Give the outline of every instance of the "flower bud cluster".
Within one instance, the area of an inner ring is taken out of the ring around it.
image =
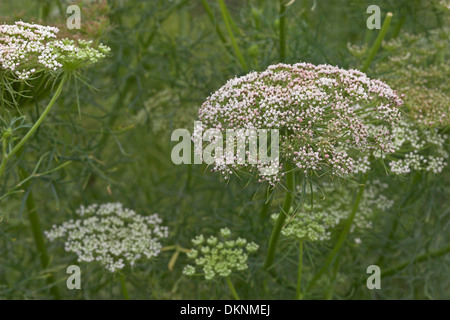
[[[220,230],[220,238],[213,236],[206,238],[202,235],[195,237],[192,242],[196,248],[189,250],[188,257],[194,260],[195,266],[191,265],[187,265],[182,272],[186,275],[191,276],[196,274],[198,269],[204,276],[206,280],[210,280],[216,277],[226,277],[235,271],[241,271],[248,268],[247,259],[248,261],[248,255],[257,251],[259,245],[242,238],[238,238],[235,240],[229,240],[231,233],[227,227]]]

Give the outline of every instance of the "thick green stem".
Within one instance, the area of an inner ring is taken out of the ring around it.
[[[273,186],[270,186],[267,191],[268,196],[260,212],[260,217],[262,220],[266,219],[267,215],[267,214],[272,203],[273,196],[272,195],[274,189]]]
[[[286,7],[284,3],[284,0],[279,0],[279,36],[280,62],[284,62],[284,61],[286,57],[286,21],[285,17]]]
[[[366,174],[363,178],[359,188],[359,190],[354,202],[352,210],[346,222],[342,231],[339,236],[338,240],[327,259],[324,266],[318,271],[309,284],[306,290],[307,291],[313,287],[317,281],[333,262],[336,256],[340,250],[344,243],[353,223],[354,219],[364,192],[366,186],[367,176]]]
[[[290,164],[287,163],[286,168],[286,177],[287,187],[286,194],[282,208],[281,212],[279,213],[278,218],[273,228],[271,236],[269,242],[268,251],[264,267],[266,270],[270,268],[274,261],[276,247],[279,237],[282,228],[291,208],[293,200],[293,194],[295,191],[295,181],[294,172]]]
[[[325,295],[325,299],[327,300],[331,300],[333,297],[334,287],[334,283],[339,270],[339,267],[340,257],[338,256],[334,264],[331,275],[330,280],[330,284],[328,290]]]
[[[7,161],[6,162],[7,154],[7,145],[8,143],[6,137],[3,138],[2,147],[2,160],[0,164],[0,179],[2,175],[2,174],[5,170]]]
[[[301,285],[302,277],[303,257],[303,242],[301,239],[299,242],[299,260],[298,264],[297,283],[295,300],[299,300],[302,299]]]
[[[392,38],[397,38],[400,33],[401,29],[403,26],[406,20],[406,15],[402,15],[399,20],[399,21],[395,27],[392,34]]]
[[[226,280],[231,291],[233,296],[235,299],[236,300],[240,300],[240,298],[235,289],[234,286],[229,278],[230,277],[226,277]]]
[[[201,0],[204,8],[211,22],[215,25],[215,29],[217,34],[224,45],[227,49],[229,49],[227,43],[227,41],[224,35],[219,26],[215,21],[213,12],[211,8],[206,0]]]
[[[362,72],[366,72],[377,53],[387,32],[388,29],[393,16],[392,12],[388,12],[384,21],[381,29],[380,32],[373,45],[370,49],[367,59],[365,61],[363,66],[361,70]]]
[[[27,216],[29,220],[32,230],[33,236],[39,255],[41,263],[42,269],[46,269],[49,265],[50,261],[45,242],[36,206],[32,192],[30,183],[26,182],[24,185],[25,189],[28,190],[28,195],[26,199],[26,204]],[[46,279],[47,283],[50,287],[50,291],[56,300],[61,298],[61,297],[58,289],[55,284],[55,280],[54,275],[50,273]],[[23,167],[19,167],[19,177],[23,180],[27,179],[28,175],[26,171]]]
[[[38,2],[38,19],[41,20],[46,21],[51,10],[51,6],[49,2],[45,2],[41,1],[42,2]]]
[[[229,35],[232,46],[234,50],[235,54],[243,69],[246,73],[248,71],[248,67],[242,54],[239,48],[235,37],[232,30],[232,23],[233,22],[229,21],[229,18],[227,14],[227,9],[224,0],[219,0],[219,4],[226,27],[227,31]]]
[[[0,165],[0,179],[5,171],[7,161],[18,152],[31,137],[36,131],[45,119],[48,114],[51,110],[56,101],[61,93],[68,76],[64,75],[55,92],[51,100],[41,115],[24,137],[14,147],[7,155],[3,155],[1,164]]]
[[[119,276],[121,285],[121,289],[124,300],[130,300],[130,299],[126,285],[125,277],[124,274],[121,273]]]

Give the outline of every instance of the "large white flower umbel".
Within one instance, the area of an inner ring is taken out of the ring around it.
[[[205,129],[220,129],[224,134],[226,129],[278,129],[280,133],[280,166],[287,162],[292,165],[293,170],[298,170],[306,175],[319,174],[346,175],[360,172],[362,168],[368,168],[371,155],[382,157],[395,151],[393,129],[402,117],[398,107],[404,103],[394,90],[379,80],[370,79],[363,73],[356,70],[346,70],[328,65],[315,65],[307,63],[299,63],[294,65],[280,64],[271,66],[263,72],[252,72],[244,76],[232,79],[209,97],[199,110],[199,117]],[[244,165],[228,164],[224,161],[216,161],[215,170],[227,175],[244,168],[260,167],[248,162]],[[273,175],[259,175],[263,179],[267,180],[272,184],[276,184],[284,173]]]

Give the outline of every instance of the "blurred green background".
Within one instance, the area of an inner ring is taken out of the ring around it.
[[[84,204],[118,201],[144,215],[158,212],[171,232],[166,244],[190,247],[190,239],[199,233],[214,234],[223,226],[261,245],[260,253],[250,258],[250,271],[235,275],[233,279],[242,299],[290,299],[295,292],[297,251],[295,245],[282,239],[277,259],[278,279],[271,278],[261,268],[272,225],[270,219],[261,219],[259,212],[266,199],[267,185],[235,179],[229,184],[203,166],[174,165],[170,159],[172,130],[183,127],[192,132],[197,110],[206,98],[230,78],[280,62],[293,63],[305,61],[316,64],[325,63],[346,68],[361,68],[363,58],[351,53],[348,45],[371,46],[379,31],[366,29],[367,7],[372,4],[380,6],[383,20],[387,12],[395,14],[386,38],[392,39],[406,33],[426,38],[433,30],[446,30],[449,20],[448,1],[389,0],[381,1],[351,0],[292,0],[285,10],[286,36],[286,53],[280,53],[279,42],[280,15],[278,1],[248,0],[226,0],[232,38],[216,0],[156,0],[148,1],[130,0],[90,1],[1,0],[0,5],[1,22],[12,23],[17,20],[60,26],[61,33],[94,39],[110,46],[113,54],[85,75],[94,89],[75,83],[65,90],[55,110],[29,144],[26,159],[18,159],[31,169],[36,161],[43,155],[43,171],[55,168],[64,161],[71,160],[71,165],[52,174],[32,179],[33,192],[45,230],[73,217],[75,209]],[[395,206],[377,217],[373,229],[364,234],[360,245],[348,241],[339,262],[340,268],[329,273],[311,293],[309,298],[360,299],[450,299],[449,254],[425,255],[449,245],[450,175],[448,166],[440,176],[427,174],[388,179],[382,172],[379,178],[388,181]],[[65,252],[60,244],[50,244],[51,267],[41,271],[28,223],[24,216],[24,193],[18,193],[0,201],[0,299],[51,299],[45,279],[50,272],[55,272],[64,299],[102,299],[120,297],[120,286],[113,276],[93,265],[82,265],[82,290],[66,290],[65,285],[67,265],[76,264],[75,257]],[[186,278],[181,272],[188,259],[182,252],[170,270],[168,264],[175,251],[167,250],[152,262],[139,264],[128,278],[130,297],[138,299],[231,299],[225,282]],[[322,264],[332,243],[321,246],[309,245],[305,259],[306,282]],[[367,266],[376,263],[383,269],[401,268],[382,278],[382,290],[368,290],[365,284]],[[81,30],[74,32],[65,29],[66,6],[74,2],[82,8]],[[381,48],[367,72],[370,76],[383,77],[385,71],[376,69],[391,53]],[[284,193],[276,191],[270,211],[276,212]],[[0,183],[0,190],[4,191],[15,177]],[[434,64],[432,49],[424,52],[432,57],[425,63]],[[26,110],[31,117],[36,117],[37,109]],[[233,45],[233,37],[242,57],[238,56]],[[438,82],[448,82],[447,73]]]

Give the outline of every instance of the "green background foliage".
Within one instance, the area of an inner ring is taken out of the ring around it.
[[[203,277],[189,278],[181,273],[188,261],[185,253],[180,252],[175,262],[171,260],[178,247],[191,248],[190,239],[200,233],[215,235],[223,227],[260,245],[260,250],[249,258],[249,270],[232,276],[235,287],[243,299],[290,299],[295,296],[297,244],[281,238],[275,262],[276,278],[262,269],[272,225],[269,213],[264,217],[259,214],[267,196],[268,186],[243,179],[226,182],[203,165],[174,165],[171,161],[171,132],[177,128],[185,128],[192,132],[197,110],[206,98],[230,78],[280,62],[293,63],[304,61],[316,64],[325,63],[346,68],[361,68],[361,62],[349,52],[347,44],[371,46],[379,31],[366,28],[367,8],[373,1],[360,0],[342,1],[295,0],[285,10],[286,36],[286,55],[280,59],[278,1],[251,0],[227,1],[230,34],[217,1],[159,0],[112,0],[96,11],[82,11],[81,36],[93,37],[110,46],[112,55],[90,70],[85,76],[93,89],[78,82],[67,85],[54,110],[27,146],[22,156],[15,160],[30,171],[42,160],[38,172],[49,171],[70,160],[70,165],[49,174],[34,177],[30,183],[44,230],[74,217],[74,210],[83,204],[119,201],[143,215],[158,213],[171,232],[165,244],[170,247],[152,261],[139,263],[127,276],[129,295],[137,299],[231,299],[227,284],[222,280],[204,281]],[[450,255],[436,251],[449,246],[450,200],[450,170],[447,166],[441,175],[413,173],[404,177],[388,177],[384,171],[370,173],[390,185],[387,194],[395,203],[393,207],[377,216],[373,229],[362,234],[360,245],[348,238],[337,261],[308,293],[307,298],[322,299],[450,299]],[[82,290],[68,290],[65,285],[67,265],[77,264],[75,257],[65,252],[61,243],[48,244],[52,262],[46,270],[41,269],[25,212],[26,192],[18,192],[0,201],[0,299],[52,299],[45,280],[54,271],[63,299],[91,299],[120,298],[119,279],[95,265],[82,264]],[[375,1],[382,11],[382,19],[389,10],[394,14],[387,40],[403,32],[425,36],[433,29],[448,27],[449,15],[441,1]],[[16,20],[60,26],[64,33],[66,1],[1,0],[0,7],[1,22],[11,23]],[[304,280],[306,284],[323,264],[335,240],[323,244],[305,243]],[[377,263],[383,272],[381,290],[368,290],[366,268]],[[367,72],[371,76],[380,77],[376,66],[391,54],[381,48]],[[274,191],[270,213],[278,212],[284,195],[281,189]],[[0,195],[18,180],[10,171],[0,185]],[[40,108],[36,104],[20,111],[32,119],[36,119]],[[83,29],[93,23],[99,24],[96,30]],[[204,3],[211,9],[209,16]],[[448,126],[440,129],[448,132]]]

